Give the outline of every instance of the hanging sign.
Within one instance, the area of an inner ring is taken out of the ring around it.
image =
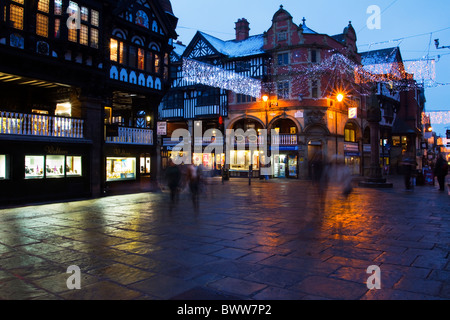
[[[163,121],[165,122],[157,122],[157,135],[167,135],[167,122]]]
[[[348,109],[348,118],[351,119],[356,119],[357,117],[357,107],[352,107]]]

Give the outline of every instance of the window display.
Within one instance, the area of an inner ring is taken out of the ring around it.
[[[44,156],[26,156],[25,159],[25,179],[40,179],[44,178]]]
[[[107,157],[106,169],[107,181],[133,180],[137,179],[136,178],[136,158],[129,158],[111,157]]]
[[[46,177],[49,178],[57,178],[64,177],[65,175],[65,158],[66,157],[62,156],[50,155],[52,156],[46,156],[46,161],[45,165],[46,171]]]
[[[140,173],[143,174],[150,174],[150,168],[151,170],[150,161],[151,157],[141,157],[140,160]]]
[[[82,177],[82,156],[51,155],[45,156],[25,156],[25,179],[42,179],[46,178],[50,179],[54,178],[77,177]]]
[[[82,157],[80,156],[67,156],[66,159],[66,175],[69,176],[81,176],[82,174]]]
[[[8,159],[6,155],[0,155],[0,180],[4,180],[9,179],[9,166]]]
[[[259,156],[259,151],[254,151],[251,157],[250,152],[251,151],[247,151],[239,150],[237,151],[231,151],[230,158],[230,170],[248,171],[250,163],[250,159],[252,159],[253,170],[259,170],[259,165],[260,161]]]

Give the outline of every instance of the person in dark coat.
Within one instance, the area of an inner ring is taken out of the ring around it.
[[[434,170],[434,174],[437,178],[439,185],[439,190],[444,191],[445,189],[445,180],[446,176],[448,173],[448,164],[446,160],[444,158],[442,154],[439,154],[435,166]]]
[[[170,189],[171,199],[172,203],[175,202],[177,196],[179,184],[180,184],[181,174],[180,170],[176,164],[174,163],[172,159],[169,159],[169,165],[166,170],[166,177],[169,189]]]

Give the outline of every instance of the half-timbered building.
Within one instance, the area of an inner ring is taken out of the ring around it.
[[[156,157],[153,133],[155,109],[169,87],[168,76],[172,38],[176,38],[175,28],[177,22],[168,0],[151,1],[19,0],[0,0],[0,169],[0,203],[95,196],[115,191],[126,192],[146,188],[151,173],[152,157]]]
[[[229,41],[224,41],[202,32],[197,33],[182,54],[180,58],[195,59],[255,79],[261,80],[262,92],[260,97],[247,96],[230,90],[215,89],[187,83],[184,78],[180,62],[175,71],[177,78],[172,84],[172,89],[159,108],[160,118],[190,128],[199,120],[223,118],[223,129],[253,129],[258,132],[265,128],[270,133],[272,129],[279,133],[266,141],[269,154],[264,154],[259,150],[233,150],[227,162],[232,176],[247,176],[251,164],[255,176],[260,170],[259,164],[262,157],[271,157],[270,175],[275,177],[308,178],[311,173],[311,164],[314,159],[326,160],[337,154],[342,156],[355,173],[360,173],[362,127],[364,127],[365,100],[358,91],[352,90],[356,85],[348,85],[348,79],[343,79],[337,74],[340,70],[326,64],[335,53],[358,66],[361,61],[356,45],[356,34],[351,24],[345,27],[342,34],[332,36],[318,33],[307,26],[304,17],[301,24],[295,24],[292,16],[282,7],[274,14],[270,28],[262,34],[250,36],[249,21],[240,18],[236,23],[236,38]],[[200,103],[203,92],[215,92],[215,103],[208,104],[208,110]],[[336,96],[339,89],[346,89],[344,102],[338,104]],[[349,107],[358,109],[355,118],[349,118],[348,111]],[[277,155],[270,154],[271,144],[279,146]],[[257,138],[258,144],[263,143],[262,136]],[[308,72],[321,68],[319,73]]]
[[[193,137],[196,129],[200,132],[201,138],[197,136],[192,142],[193,162],[196,165],[202,164],[206,171],[219,172],[225,163],[225,154],[205,152],[205,148],[213,142],[223,144],[223,135],[218,133],[224,133],[226,128],[225,123],[229,116],[229,103],[235,99],[244,102],[257,101],[253,97],[240,94],[235,97],[231,91],[221,88],[196,83],[185,77],[183,67],[183,59],[191,59],[217,67],[224,71],[228,71],[246,77],[263,80],[267,72],[268,56],[262,49],[264,41],[262,35],[249,36],[248,31],[243,33],[242,25],[248,27],[248,23],[244,18],[236,22],[236,39],[225,41],[199,31],[187,46],[177,45],[180,50],[175,49],[172,58],[172,88],[163,100],[159,108],[159,118],[168,122],[168,129],[166,137],[162,141],[163,146],[162,151],[163,167],[165,166],[168,158],[178,156],[172,153],[174,143],[170,138],[173,131],[180,128],[188,129]],[[202,137],[208,130],[213,137]],[[217,129],[217,138],[214,136]]]

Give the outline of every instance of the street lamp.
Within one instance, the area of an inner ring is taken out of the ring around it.
[[[338,130],[337,111],[337,107],[336,105],[335,114],[335,146],[336,160],[336,164],[338,160]],[[343,93],[338,93],[336,96],[336,98],[337,102],[341,103],[343,102],[345,97]]]

